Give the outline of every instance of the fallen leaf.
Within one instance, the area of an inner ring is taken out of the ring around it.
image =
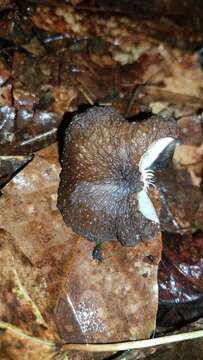
[[[187,322],[191,322],[203,315],[203,308],[202,304],[203,296],[203,284],[202,277],[203,269],[202,260],[203,238],[203,233],[200,231],[192,235],[165,234],[163,241],[163,256],[159,266],[159,302],[158,325],[163,329],[179,326]]]
[[[65,226],[56,205],[60,166],[58,160],[58,154],[56,145],[52,145],[36,154],[33,160],[4,187],[0,203],[4,211],[0,216],[0,222],[2,245],[0,264],[2,274],[1,281],[2,292],[0,299],[1,318],[0,327],[8,329],[3,333],[2,344],[3,353],[13,354],[17,360],[20,353],[15,348],[16,341],[12,338],[23,338],[19,341],[19,347],[25,349],[30,358],[34,359],[39,350],[33,350],[33,346],[37,346],[37,339],[43,342],[38,345],[44,347],[49,340],[52,345],[48,344],[48,351],[53,352],[53,344],[62,340],[77,342],[108,342],[131,339],[148,338],[155,328],[158,299],[157,270],[161,252],[161,236],[159,232],[152,241],[143,242],[135,248],[126,248],[113,241],[104,246],[104,260],[100,265],[92,258],[93,244],[77,235]],[[67,358],[92,359],[92,355],[71,352]],[[45,354],[45,359],[49,359],[49,354]]]
[[[56,206],[57,192],[59,177],[59,164],[57,158],[56,146],[48,148],[35,156],[34,160],[22,171],[15,176],[3,190],[3,194],[0,200],[1,205],[4,211],[0,216],[0,227],[10,234],[14,245],[24,256],[27,260],[27,266],[23,264],[17,272],[20,280],[30,296],[44,318],[53,325],[53,320],[50,315],[53,311],[58,294],[61,285],[60,281],[63,280],[64,263],[74,243],[74,237],[72,232],[66,227]]]
[[[13,175],[18,171],[24,167],[32,158],[32,155],[24,156],[1,156],[0,154],[0,187],[1,187],[10,180]]]
[[[127,248],[122,246],[116,242],[110,242],[103,246],[103,262],[99,264],[93,259],[91,255],[95,245],[83,239],[79,239],[75,247],[73,257],[70,262],[66,281],[62,290],[55,312],[60,335],[66,342],[97,342],[101,343],[123,341],[143,338],[148,338],[155,329],[157,302],[156,268],[160,258],[161,240],[159,233],[156,238],[151,241],[145,242],[133,248]]]
[[[203,147],[201,146],[197,146],[189,144],[185,144],[177,147],[176,151],[174,155],[174,161],[176,162],[177,168],[182,169],[186,168],[190,174],[192,179],[193,185],[197,186],[201,185],[203,169]]]

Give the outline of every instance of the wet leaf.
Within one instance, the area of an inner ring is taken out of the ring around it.
[[[107,0],[94,2],[74,0],[70,2],[53,0],[17,2],[2,0],[0,6],[0,152],[1,156],[0,183],[4,184],[29,160],[33,152],[55,141],[57,130],[65,113],[63,126],[67,124],[70,112],[77,110],[80,105],[91,105],[96,103],[113,105],[132,120],[140,122],[150,114],[161,112],[166,114],[170,107],[183,133],[183,144],[176,155],[175,164],[162,179],[163,206],[160,215],[165,229],[176,234],[168,235],[171,241],[166,241],[163,256],[170,260],[163,269],[164,305],[169,304],[171,315],[167,317],[168,306],[161,319],[172,326],[201,312],[202,293],[199,278],[201,274],[201,240],[196,231],[203,228],[203,203],[201,191],[202,179],[202,71],[199,52],[202,42],[202,6],[191,1],[173,7],[174,0],[169,0],[160,6],[146,6],[146,2],[127,2],[120,1],[117,5]],[[133,336],[130,332],[132,319],[129,308],[133,306],[128,298],[143,303],[136,292],[136,286],[143,291],[140,272],[142,267],[152,276],[143,283],[153,284],[160,254],[153,255],[155,250],[148,247],[140,250],[147,256],[139,257],[136,251],[121,248],[114,243],[106,245],[103,251],[104,262],[98,265],[91,257],[92,245],[74,234],[65,227],[55,206],[58,183],[59,166],[55,150],[49,147],[46,152],[40,152],[32,162],[7,185],[0,200],[3,210],[1,216],[1,231],[2,247],[0,265],[3,276],[1,283],[0,309],[3,320],[10,322],[33,337],[58,340],[54,317],[61,337],[65,339],[73,338],[73,327],[79,342],[95,336],[89,327],[87,332],[82,325],[87,309],[99,321],[107,322],[113,339],[120,336],[122,328],[126,337],[134,336],[138,329],[133,326]],[[38,359],[47,357],[46,351],[27,340],[20,340],[11,330],[1,331],[1,359],[29,357]],[[182,247],[187,245],[190,252],[199,254],[195,267],[191,267],[189,255],[184,258],[184,267],[190,274],[180,274],[182,259]],[[149,316],[149,329],[140,330],[142,334],[149,336],[155,316],[155,311]],[[102,307],[101,289],[107,296],[105,304],[107,311],[102,313],[93,310]],[[85,359],[87,355],[69,352],[68,359]],[[175,293],[174,299],[170,298],[172,279],[175,288],[182,291]],[[156,307],[156,290],[152,299],[154,311]],[[100,332],[94,337],[104,339],[105,333]],[[141,18],[132,17],[134,7]],[[133,261],[134,255],[139,269],[137,274]],[[157,16],[145,18],[152,10]],[[111,290],[118,292],[112,302]],[[170,271],[172,275],[169,282],[164,282]],[[128,275],[131,266],[134,281]],[[81,316],[72,311],[71,303]],[[66,354],[58,354],[59,359],[65,358]],[[160,4],[160,0],[153,0],[153,4]],[[147,320],[147,313],[139,313]],[[122,297],[122,290],[126,295],[127,300]],[[147,296],[152,293],[146,287]],[[92,294],[96,302],[90,302]],[[156,245],[161,242],[158,235]],[[182,302],[181,293],[186,297]],[[170,244],[175,244],[170,252]],[[123,324],[117,323],[121,317]],[[174,256],[179,248],[180,254]],[[178,301],[181,307],[175,307]],[[120,312],[116,314],[116,305]],[[150,265],[148,261],[156,262]]]
[[[146,338],[154,331],[158,299],[157,272],[161,249],[161,237],[159,232],[152,241],[145,242],[134,248],[125,248],[115,242],[111,242],[104,247],[104,260],[100,265],[92,258],[93,244],[72,232],[64,223],[56,205],[60,166],[58,160],[57,146],[53,145],[36,154],[33,160],[4,187],[0,200],[0,204],[4,211],[0,216],[1,240],[1,251],[0,266],[2,275],[1,280],[1,319],[8,324],[14,325],[21,332],[40,340],[58,341],[58,335],[63,340],[77,342],[108,342],[131,339]],[[2,353],[15,354],[17,359],[21,351],[16,350],[16,342],[15,338],[20,336],[12,328],[3,332],[2,345]],[[30,357],[34,359],[39,350],[33,350],[32,346],[37,345],[35,340],[24,338],[19,340],[19,347],[25,348]],[[76,356],[80,359],[93,358],[88,355],[70,353],[69,358]]]
[[[15,107],[8,106],[0,107],[0,122],[1,126],[0,131],[0,145],[1,143],[0,152],[1,155],[14,155],[31,154],[35,151],[41,148],[46,146],[55,141],[58,127],[62,119],[62,115],[52,112],[43,111],[39,111],[22,110],[16,111]]]
[[[58,301],[56,309],[56,318],[59,331],[61,337],[68,342],[109,342],[124,341],[130,339],[148,338],[153,331],[155,323],[157,289],[156,286],[156,265],[159,260],[160,252],[160,237],[158,234],[157,238],[137,246],[131,249],[123,247],[117,243],[111,242],[103,246],[103,256],[104,260],[100,263],[92,259],[91,255],[95,245],[83,239],[79,240],[74,249],[74,254],[67,274],[67,278]]]
[[[11,177],[19,170],[23,168],[25,164],[27,164],[32,158],[32,156],[0,156],[0,187],[1,187],[10,180]]]
[[[193,183],[190,175],[186,169],[182,170],[177,170],[174,166],[170,166],[161,176],[160,185],[160,193],[162,205],[161,213],[160,214],[160,218],[163,230],[171,232],[176,232],[180,233],[189,231],[190,232],[196,230],[195,220],[198,209],[200,205],[201,197],[201,190],[199,186],[195,186]],[[188,194],[190,194],[190,201],[188,201]]]
[[[186,322],[191,322],[203,315],[202,301],[203,297],[203,286],[202,277],[203,267],[202,263],[203,241],[203,232],[198,232],[193,235],[179,235],[165,234],[163,242],[163,255],[162,260],[159,266],[159,304],[158,323],[163,329],[182,325]]]
[[[53,311],[63,275],[63,264],[71,248],[74,241],[74,237],[68,228],[66,228],[56,207],[56,201],[57,195],[59,164],[57,164],[57,157],[56,148],[48,148],[45,152],[35,156],[34,160],[22,171],[17,175],[13,179],[3,190],[3,194],[0,200],[1,205],[4,209],[4,213],[0,217],[0,224],[1,228],[8,232],[12,238],[13,244],[24,257],[26,260],[25,264],[19,265],[18,276],[29,295],[39,308],[43,317],[53,323],[53,319],[50,319],[50,315]],[[14,264],[10,266],[18,266],[14,256]]]
[[[14,107],[8,106],[4,106],[0,107],[0,122],[1,126],[0,139],[1,145],[8,144],[13,143],[11,142],[15,139],[14,126],[14,122],[16,114],[15,109]]]

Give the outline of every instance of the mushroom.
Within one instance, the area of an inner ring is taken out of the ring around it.
[[[135,122],[130,122],[123,118],[114,107],[99,107],[95,106],[83,113],[75,116],[66,132],[62,160],[62,168],[58,199],[58,206],[63,216],[66,225],[71,227],[74,231],[89,240],[98,243],[110,240],[116,239],[126,246],[133,246],[144,240],[151,240],[159,227],[159,218],[156,210],[150,198],[149,190],[151,186],[158,186],[155,176],[157,172],[163,169],[171,159],[176,146],[178,133],[176,123],[172,117],[167,119],[157,116],[152,116],[146,120]]]

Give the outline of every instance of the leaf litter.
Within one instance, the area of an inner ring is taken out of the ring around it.
[[[0,265],[1,269],[1,297],[0,301],[1,327],[1,359],[32,359],[67,358],[58,345],[64,342],[108,342],[147,338],[157,329],[155,324],[158,304],[158,325],[163,331],[202,316],[202,286],[201,282],[202,266],[201,258],[203,221],[202,176],[203,163],[202,140],[203,136],[202,91],[202,70],[198,55],[188,37],[179,27],[181,41],[170,47],[171,29],[170,22],[155,28],[150,22],[129,20],[127,16],[111,15],[103,9],[104,18],[95,13],[90,18],[85,4],[55,6],[54,2],[32,7],[31,1],[18,5],[11,1],[2,1],[0,5],[0,11],[4,11],[0,20],[0,145],[0,186],[7,184],[2,190],[0,223],[1,235]],[[182,132],[182,142],[175,155],[173,164],[163,178],[161,220],[165,228],[163,236],[163,250],[161,263],[161,234],[158,233],[154,242],[131,249],[125,249],[113,242],[104,247],[104,263],[98,265],[91,257],[93,245],[72,232],[63,222],[56,205],[60,166],[57,145],[47,146],[56,141],[58,126],[67,127],[71,114],[85,104],[89,106],[96,103],[113,105],[130,118],[139,120],[145,114],[163,112],[167,118],[166,107],[173,113]],[[67,359],[104,358],[102,354],[98,355],[70,352]],[[198,35],[193,32],[194,45],[198,43]],[[73,28],[70,17],[76,19]],[[159,267],[159,278],[157,283],[158,263]],[[163,36],[164,25],[166,30]]]

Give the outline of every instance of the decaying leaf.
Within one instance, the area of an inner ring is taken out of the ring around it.
[[[124,248],[115,242],[105,244],[103,251],[103,262],[99,265],[92,257],[93,245],[77,235],[65,226],[56,207],[56,202],[60,168],[56,148],[52,146],[41,152],[20,172],[16,174],[32,157],[33,152],[54,142],[63,117],[62,129],[69,121],[69,114],[82,106],[98,104],[113,105],[129,118],[139,122],[153,113],[161,113],[167,119],[171,113],[176,117],[178,125],[183,130],[183,142],[175,156],[175,163],[161,179],[160,193],[162,197],[161,225],[171,233],[164,235],[164,249],[159,278],[160,300],[167,307],[159,314],[160,324],[167,327],[195,317],[200,314],[202,305],[201,256],[203,221],[202,172],[202,146],[203,136],[202,105],[203,100],[202,85],[202,4],[190,0],[185,2],[153,0],[150,7],[147,1],[126,2],[75,0],[18,1],[0,0],[0,184],[4,185],[15,175],[2,191],[0,222],[0,334],[0,356],[1,360],[68,359],[102,359],[107,356],[71,352],[67,355],[56,346],[61,340],[84,342],[125,340],[150,336],[155,326],[157,303],[157,285],[156,276],[161,250],[161,240],[158,232],[152,242],[146,242],[133,249]],[[134,8],[139,13],[140,19],[133,15]]]
[[[202,231],[196,232],[198,233],[187,235],[179,235],[165,234],[163,241],[163,256],[159,266],[159,302],[158,325],[164,329],[182,325],[182,324],[193,321],[203,315],[203,308],[202,304],[203,296],[203,283],[202,278],[203,268],[202,263],[203,235]]]
[[[157,289],[156,284],[156,265],[159,260],[160,253],[160,237],[159,234],[157,238],[150,242],[143,243],[131,249],[125,248],[114,241],[104,245],[103,252],[104,261],[100,264],[90,258],[95,245],[81,239],[75,246],[75,252],[68,270],[67,278],[58,301],[56,309],[56,315],[57,323],[61,337],[68,342],[108,342],[125,341],[129,339],[148,338],[154,329],[155,323]]]
[[[13,175],[14,174],[32,159],[32,155],[22,156],[1,156],[0,154],[0,187],[1,187],[10,180],[10,179]]]
[[[160,194],[162,202],[162,208],[160,214],[160,219],[162,227],[165,231],[183,233],[181,232],[194,231],[196,228],[196,216],[201,200],[201,190],[199,186],[194,185],[190,174],[187,169],[178,170],[173,164],[161,175],[160,186]],[[188,194],[190,194],[190,201],[188,201]]]
[[[59,211],[56,207],[60,168],[56,144],[36,154],[33,160],[4,187],[0,203],[4,211],[0,216],[1,239],[2,243],[1,260],[2,275],[1,316],[2,320],[15,326],[20,330],[33,337],[55,341],[59,337],[64,340],[75,342],[108,342],[131,339],[148,338],[155,328],[155,324],[158,299],[157,272],[161,249],[161,237],[159,232],[153,240],[145,242],[134,248],[129,249],[113,242],[104,247],[104,260],[100,265],[92,258],[93,244],[73,233],[63,222]],[[32,353],[26,340],[24,345],[31,357]],[[12,351],[10,340],[7,352]],[[10,330],[4,333],[3,342],[6,335]],[[55,322],[59,331],[56,330]]]

